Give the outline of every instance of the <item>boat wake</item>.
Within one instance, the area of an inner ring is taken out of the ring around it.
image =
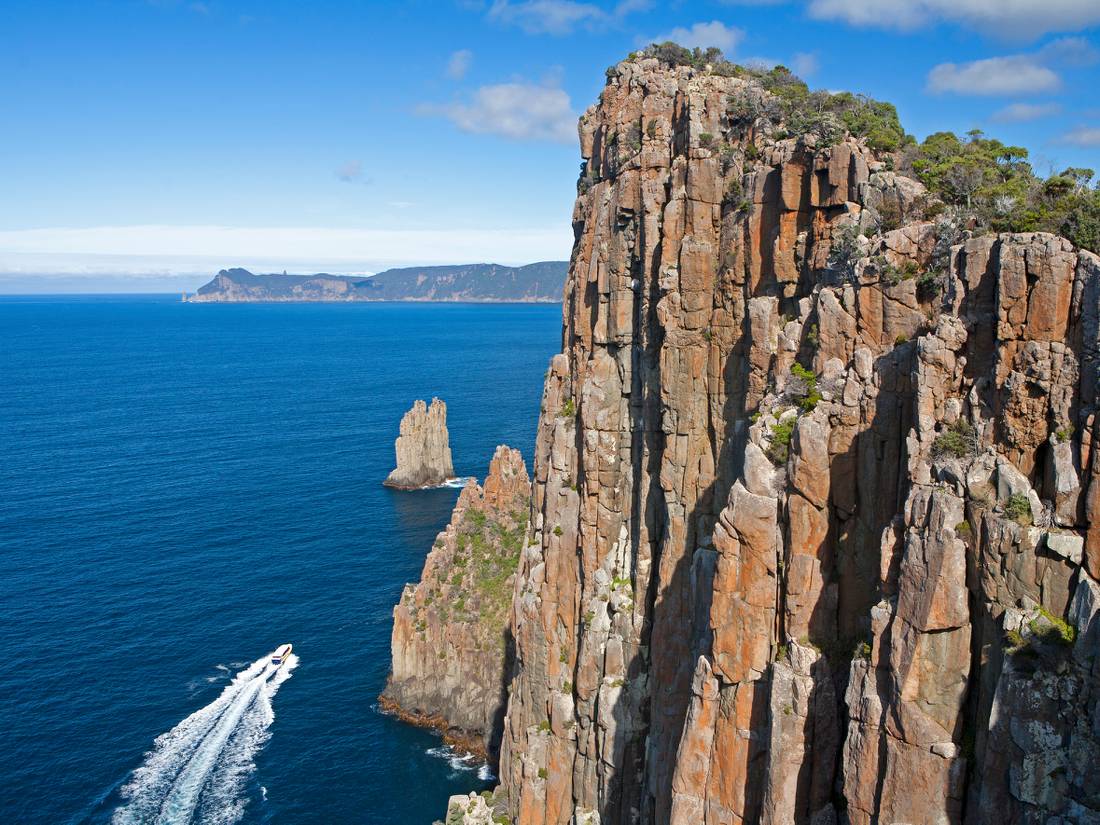
[[[246,801],[241,792],[247,778],[255,768],[253,758],[270,736],[269,727],[274,718],[271,699],[299,662],[292,653],[280,668],[273,665],[269,654],[242,670],[213,702],[192,714],[171,730],[157,738],[144,763],[136,769],[120,791],[126,803],[116,810],[112,818],[113,825],[148,823],[174,825],[195,822],[229,825],[241,819]]]

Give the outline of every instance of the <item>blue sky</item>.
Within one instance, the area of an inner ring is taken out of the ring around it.
[[[1100,168],[1100,3],[1065,0],[832,0],[678,2],[547,0],[406,3],[192,0],[46,1],[8,4],[0,21],[0,268],[0,290],[121,288],[117,274],[149,288],[194,288],[222,265],[297,271],[365,272],[392,265],[493,260],[512,263],[569,255],[570,220],[579,160],[574,121],[602,89],[606,68],[646,41],[671,36],[690,45],[718,45],[732,60],[782,62],[799,70],[813,88],[850,89],[896,103],[906,128],[920,138],[933,131],[978,129],[1029,148],[1040,172],[1075,164]]]

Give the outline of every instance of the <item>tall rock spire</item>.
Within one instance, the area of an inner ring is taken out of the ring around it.
[[[395,442],[396,466],[384,482],[386,486],[404,489],[414,489],[438,485],[455,476],[453,466],[446,420],[446,403],[434,397],[429,407],[421,400],[417,400],[409,411],[402,418],[398,437]]]

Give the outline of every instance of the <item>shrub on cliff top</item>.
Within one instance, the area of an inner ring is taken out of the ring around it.
[[[961,210],[982,229],[997,232],[1019,232],[1044,231],[1062,235],[1079,247],[1100,252],[1100,190],[1093,182],[1093,169],[1070,167],[1045,179],[1035,176],[1025,147],[1007,145],[975,129],[962,138],[951,132],[934,133],[908,151],[905,164],[912,174],[943,200]]]
[[[792,134],[815,134],[827,144],[838,142],[846,131],[856,137],[864,138],[871,147],[879,151],[895,151],[913,140],[902,127],[895,107],[891,104],[847,92],[833,94],[823,90],[811,92],[806,84],[783,66],[777,66],[769,71],[756,74],[763,86],[784,102],[784,121]]]
[[[733,77],[741,69],[727,61],[722,51],[713,47],[705,49],[697,48],[689,49],[670,40],[659,44],[655,43],[648,46],[641,53],[643,57],[655,58],[670,67],[688,66],[698,69],[702,69],[709,65],[715,73]]]
[[[871,147],[880,151],[894,151],[912,140],[902,129],[895,107],[891,104],[846,92],[834,94],[822,90],[811,92],[807,84],[782,65],[769,69],[747,68],[728,61],[719,48],[689,49],[671,41],[648,46],[640,56],[657,59],[663,64],[672,68],[685,66],[727,77],[752,76],[779,100],[779,106],[770,106],[767,100],[739,100],[739,107],[749,106],[753,110],[740,113],[743,120],[763,116],[774,121],[783,120],[789,134],[816,134],[826,145],[840,141],[846,131],[857,137],[865,138]]]
[[[510,607],[512,591],[510,583],[516,570],[528,527],[526,507],[520,505],[514,512],[507,514],[468,509],[458,527],[456,546],[463,556],[456,555],[454,563],[459,569],[450,579],[452,586],[466,585],[451,604],[459,612],[469,606],[488,628],[502,620]]]

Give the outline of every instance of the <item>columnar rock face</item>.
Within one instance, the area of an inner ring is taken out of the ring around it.
[[[514,576],[527,531],[531,484],[520,452],[501,445],[496,451],[483,487],[471,480],[460,494],[449,525],[438,536],[426,560],[419,583],[407,585],[394,612],[391,674],[382,697],[383,704],[408,720],[440,728],[462,747],[494,757],[499,744],[506,683],[506,669],[511,663],[512,647],[509,622]]]
[[[395,443],[396,467],[385,480],[384,485],[404,489],[415,489],[439,484],[454,476],[454,472],[446,420],[446,403],[434,397],[429,407],[421,400],[417,400],[409,411],[402,418],[398,437]]]
[[[522,552],[513,608],[516,660],[505,722],[500,774],[512,821],[526,825],[569,823],[1094,823],[1100,821],[1100,587],[1100,464],[1096,415],[1100,344],[1100,259],[1048,234],[970,236],[923,217],[932,198],[852,137],[827,146],[770,129],[745,113],[768,96],[754,81],[634,59],[612,69],[600,101],[580,121],[585,168],[574,213],[575,242],[563,311],[563,346],[546,379],[534,467],[533,542]],[[889,202],[901,226],[886,232],[878,210]]]

